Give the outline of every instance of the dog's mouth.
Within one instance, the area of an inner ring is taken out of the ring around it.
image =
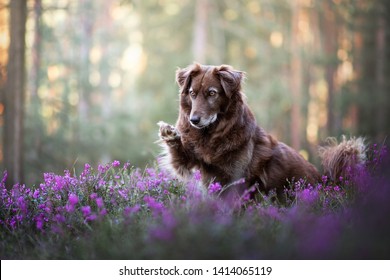
[[[193,121],[189,120],[191,126],[192,126],[197,129],[202,129],[207,127],[213,123],[217,120],[217,114],[215,114],[205,119],[204,118],[200,118],[199,122],[195,123]]]

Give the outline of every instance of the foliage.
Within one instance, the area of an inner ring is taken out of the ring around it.
[[[173,178],[158,167],[138,169],[128,163],[122,164],[118,161],[98,166],[96,171],[87,163],[79,176],[68,171],[61,175],[45,172],[42,184],[32,188],[18,184],[11,190],[7,190],[4,185],[6,174],[1,182],[0,205],[0,259],[222,259],[320,259],[329,258],[342,259],[347,258],[368,259],[389,258],[390,226],[386,218],[390,210],[390,182],[381,169],[387,167],[384,148],[372,146],[367,164],[358,174],[353,174],[348,178],[340,178],[340,183],[330,182],[326,177],[315,186],[309,186],[302,180],[292,183],[287,194],[291,199],[283,204],[276,202],[272,193],[250,200],[244,195],[239,202],[223,200],[218,194],[224,187],[215,182],[205,190],[200,183],[201,177],[199,172],[195,172],[192,180],[185,184]]]

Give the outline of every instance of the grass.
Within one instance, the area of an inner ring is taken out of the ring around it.
[[[79,176],[66,170],[63,175],[49,173],[43,175],[43,181],[39,186],[31,187],[17,184],[9,191],[4,184],[6,173],[0,184],[0,259],[388,259],[390,255],[390,225],[387,218],[390,213],[390,181],[386,173],[385,149],[372,146],[369,152],[369,161],[358,173],[335,184],[325,177],[315,186],[308,186],[303,179],[291,183],[291,189],[286,191],[287,203],[280,205],[272,192],[267,195],[259,194],[253,201],[244,196],[239,205],[222,200],[218,194],[222,187],[215,183],[205,188],[200,187],[200,174],[196,172],[192,181],[186,184],[180,182],[164,171],[156,167],[140,170],[127,163],[122,164],[117,161],[94,169],[87,163]]]

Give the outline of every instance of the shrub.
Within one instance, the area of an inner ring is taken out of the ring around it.
[[[17,184],[10,191],[5,188],[6,171],[0,184],[0,254],[2,259],[170,259],[259,259],[376,258],[389,258],[390,228],[386,213],[390,213],[390,183],[385,171],[386,164],[385,149],[372,146],[367,166],[357,174],[353,174],[355,180],[340,178],[336,184],[325,177],[315,186],[308,185],[303,179],[292,182],[286,191],[287,203],[279,204],[274,193],[262,194],[251,200],[245,193],[239,205],[223,200],[218,193],[224,188],[217,182],[211,183],[207,191],[201,185],[200,173],[196,172],[192,180],[186,184],[180,182],[155,166],[141,171],[128,163],[122,164],[117,161],[104,165],[99,165],[96,171],[87,163],[79,176],[66,170],[62,176],[50,173],[44,174],[42,184],[33,187]]]

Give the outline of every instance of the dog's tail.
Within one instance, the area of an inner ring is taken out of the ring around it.
[[[365,165],[366,161],[366,145],[364,139],[360,137],[355,139],[355,137],[348,139],[344,136],[339,144],[336,138],[328,138],[326,145],[319,148],[319,153],[322,160],[322,164],[324,169],[324,174],[327,175],[331,179],[336,182],[349,178],[358,172]]]

